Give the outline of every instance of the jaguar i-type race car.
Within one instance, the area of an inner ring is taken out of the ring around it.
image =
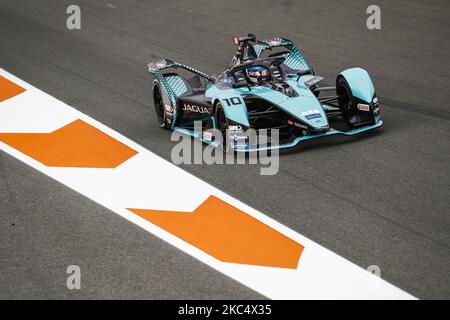
[[[335,86],[322,86],[323,77],[318,76],[295,44],[286,38],[275,38],[267,40],[258,40],[251,33],[246,37],[233,37],[237,50],[230,64],[219,76],[210,76],[189,66],[165,59],[153,62],[148,65],[149,71],[153,77],[152,91],[155,110],[161,127],[183,132],[215,146],[225,146],[236,151],[253,151],[267,149],[292,147],[305,140],[338,134],[353,135],[380,127],[383,123],[375,90],[369,74],[364,69],[358,68],[347,69],[337,76]],[[258,139],[250,139],[246,132],[252,130],[257,133]],[[277,144],[268,138],[277,129]],[[211,131],[219,132],[221,136],[211,133]]]

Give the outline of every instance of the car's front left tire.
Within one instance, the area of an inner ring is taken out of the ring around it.
[[[227,132],[229,125],[222,106],[220,102],[216,102],[215,107],[215,115],[216,128],[221,132],[222,138],[222,142],[220,146],[221,149],[226,152],[230,149],[230,146],[228,142],[227,136]]]

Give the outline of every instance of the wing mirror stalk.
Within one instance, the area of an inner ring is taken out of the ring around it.
[[[302,70],[297,73],[297,82],[298,82],[301,76],[311,74],[311,69],[304,69],[306,70]]]

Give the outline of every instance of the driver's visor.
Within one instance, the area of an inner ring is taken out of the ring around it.
[[[248,72],[249,76],[256,77],[267,77],[269,75],[269,71],[265,68],[251,68],[253,69],[249,69]]]

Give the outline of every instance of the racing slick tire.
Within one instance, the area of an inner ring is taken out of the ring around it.
[[[167,109],[166,111],[165,106],[163,99],[162,92],[159,83],[156,79],[153,83],[153,98],[154,106],[157,117],[157,119],[161,127],[161,128],[168,129],[170,128],[168,121]]]
[[[229,125],[223,108],[220,102],[216,102],[215,107],[215,111],[216,129],[220,131],[222,138],[222,142],[219,147],[225,152],[229,151],[231,146],[227,138],[227,130]]]
[[[357,103],[355,98],[352,94],[351,89],[347,81],[344,77],[339,77],[337,80],[336,91],[338,98],[338,102],[342,116],[342,120],[348,124],[351,128],[357,127],[359,122],[358,115]]]

